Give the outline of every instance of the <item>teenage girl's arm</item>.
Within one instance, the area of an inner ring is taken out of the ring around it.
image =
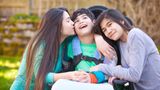
[[[94,36],[97,48],[99,51],[101,53],[105,56],[109,58],[110,60],[112,58],[114,53],[115,53],[114,48],[109,45],[103,38],[101,35],[95,34]]]

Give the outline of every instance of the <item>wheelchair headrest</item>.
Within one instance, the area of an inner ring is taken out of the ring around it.
[[[94,6],[92,6],[88,8],[95,16],[96,19],[100,14],[102,12],[105,10],[109,9],[108,8],[104,6],[96,5]]]

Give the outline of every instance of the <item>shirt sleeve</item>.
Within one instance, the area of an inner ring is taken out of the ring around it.
[[[26,60],[27,52],[27,48],[26,48],[22,58],[20,66],[18,71],[18,75],[12,84],[10,88],[10,90],[24,90],[25,84],[25,78],[26,72],[25,74],[26,70]]]
[[[41,61],[43,57],[45,45],[44,43],[41,43],[39,47],[37,48],[34,59],[34,72],[35,78],[37,76],[38,72],[41,62]],[[48,84],[53,84],[54,80],[54,73],[50,72],[46,75],[45,79],[45,83]]]
[[[100,71],[94,71],[90,73],[93,74],[94,74],[97,80],[96,84],[97,83],[101,83],[107,80],[107,79],[104,73]],[[91,79],[93,78],[91,77],[90,77]]]
[[[50,72],[46,75],[46,82],[47,84],[52,85],[54,82],[54,73]]]
[[[100,64],[99,66],[99,70],[100,70],[106,74],[108,75],[117,77],[121,79],[127,80],[133,82],[137,82],[139,81],[144,67],[145,53],[145,47],[143,42],[142,37],[141,38],[139,34],[139,36],[135,34],[134,34],[132,38],[128,39],[130,40],[128,44],[129,46],[128,51],[129,52],[125,55],[128,56],[127,61],[126,61],[129,67],[128,68],[117,66],[109,66],[104,64]]]

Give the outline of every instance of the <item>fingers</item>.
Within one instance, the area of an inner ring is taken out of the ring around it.
[[[105,47],[101,50],[100,50],[103,55],[109,59],[112,59],[113,55],[116,53],[113,47],[111,46],[107,43],[107,46],[105,43],[103,47]]]
[[[73,75],[71,80],[79,82],[88,83],[90,82],[90,79],[89,74],[84,71],[75,71]]]
[[[108,82],[109,84],[113,85],[113,80],[117,79],[115,78],[117,77],[109,77]]]
[[[86,83],[90,83],[91,82],[90,77],[88,73],[85,74],[79,78],[81,80],[78,82]]]

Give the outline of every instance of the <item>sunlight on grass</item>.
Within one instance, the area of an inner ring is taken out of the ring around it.
[[[20,64],[20,57],[14,57],[0,56],[0,83],[1,87],[0,85],[0,90],[9,90],[10,87],[13,81],[14,80],[18,73],[18,69]]]
[[[160,53],[160,46],[157,46],[159,51]]]
[[[20,63],[21,62],[12,63],[8,61],[0,61],[0,66],[2,67],[15,68],[19,67]]]
[[[10,69],[12,70],[8,70],[4,72],[0,72],[0,77],[2,77],[6,79],[14,79],[18,72],[18,70],[16,69]]]
[[[20,64],[20,62],[19,61],[15,62],[14,62],[16,58],[11,58],[13,59],[4,57],[0,59],[0,69],[1,67],[0,73],[0,77],[3,77],[7,79],[12,79],[16,77],[14,76],[16,76],[18,72],[18,68]]]

